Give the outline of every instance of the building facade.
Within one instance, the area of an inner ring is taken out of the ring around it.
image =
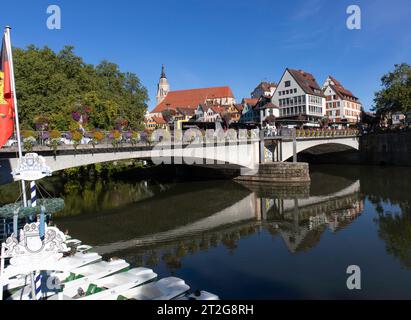
[[[392,124],[395,125],[400,125],[405,123],[406,115],[404,113],[400,112],[395,112],[392,116]]]
[[[166,121],[163,117],[157,116],[150,116],[145,119],[145,128],[149,130],[164,129],[168,129],[168,126]]]
[[[301,120],[310,123],[318,123],[318,121],[325,116],[325,97],[321,88],[318,84],[313,75],[302,70],[296,70],[287,68],[284,73],[272,98],[272,103],[279,108],[279,119],[290,119]]]
[[[260,121],[260,112],[256,107],[258,100],[259,99],[252,99],[244,98],[242,101],[242,113],[239,122],[243,124],[258,124]]]
[[[361,117],[362,104],[357,97],[352,94],[352,92],[345,88],[341,83],[331,76],[329,76],[326,80],[323,86],[323,91],[326,98],[326,115],[329,119],[331,123],[337,123],[341,122],[356,123],[360,121]]]

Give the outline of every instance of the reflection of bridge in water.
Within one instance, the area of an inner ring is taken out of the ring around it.
[[[313,246],[328,226],[334,232],[351,222],[362,210],[362,201],[359,194],[360,188],[360,181],[355,181],[344,188],[331,194],[308,196],[302,199],[284,198],[284,194],[279,198],[275,198],[275,193],[268,198],[261,198],[258,193],[248,191],[239,186],[237,191],[220,189],[218,194],[211,190],[195,190],[191,193],[184,195],[174,194],[170,196],[142,203],[133,211],[127,210],[119,215],[80,217],[78,221],[70,221],[70,232],[75,235],[87,231],[88,236],[81,236],[84,241],[95,241],[96,232],[92,230],[94,224],[99,226],[98,234],[104,235],[94,243],[97,252],[104,254],[129,251],[138,248],[155,248],[160,246],[177,244],[195,238],[204,241],[218,240],[223,241],[227,234],[240,234],[249,227],[266,228],[274,234],[280,234],[291,252],[296,252]],[[183,208],[178,212],[174,212],[171,203],[183,201],[183,197],[193,197],[201,200],[197,201],[199,209],[203,204],[215,203],[194,216],[191,204],[187,204],[187,210]],[[144,209],[147,205],[151,208],[153,213],[162,223],[157,226],[148,226],[145,214],[138,214],[139,208]],[[168,212],[163,210],[158,214],[159,208],[168,207]],[[234,240],[229,237],[225,242],[229,243]],[[67,222],[63,221],[57,221],[64,226]]]

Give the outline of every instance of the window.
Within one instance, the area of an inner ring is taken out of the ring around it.
[[[297,89],[295,87],[294,92],[295,93],[297,93]]]
[[[290,87],[291,85],[291,81],[285,81],[285,87]]]

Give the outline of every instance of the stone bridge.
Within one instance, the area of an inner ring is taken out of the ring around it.
[[[46,146],[34,147],[33,151],[44,157],[47,164],[54,173],[65,169],[101,163],[132,159],[151,160],[155,163],[221,166],[229,165],[258,171],[258,164],[266,162],[281,162],[289,160],[297,153],[308,150],[318,150],[324,153],[343,151],[349,148],[359,150],[358,136],[339,136],[337,137],[299,137],[295,139],[284,137],[270,137],[231,141],[219,143],[199,143],[195,142],[177,145],[162,143],[152,146],[141,144],[136,145],[126,144],[117,147],[107,144],[95,145],[80,145],[76,148],[72,146],[60,146],[55,150]],[[13,181],[11,173],[18,165],[17,149],[13,148],[2,148],[0,152],[0,185]]]

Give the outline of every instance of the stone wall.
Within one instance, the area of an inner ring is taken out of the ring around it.
[[[244,175],[236,178],[236,180],[244,181],[257,182],[279,183],[290,184],[310,183],[309,167],[308,163],[295,163],[283,162],[285,163],[277,162],[272,163],[265,163],[259,165],[259,172],[254,175]]]
[[[398,133],[372,134],[361,137],[360,142],[360,160],[362,164],[382,165],[403,166],[411,166],[411,132],[404,132],[402,133]]]

